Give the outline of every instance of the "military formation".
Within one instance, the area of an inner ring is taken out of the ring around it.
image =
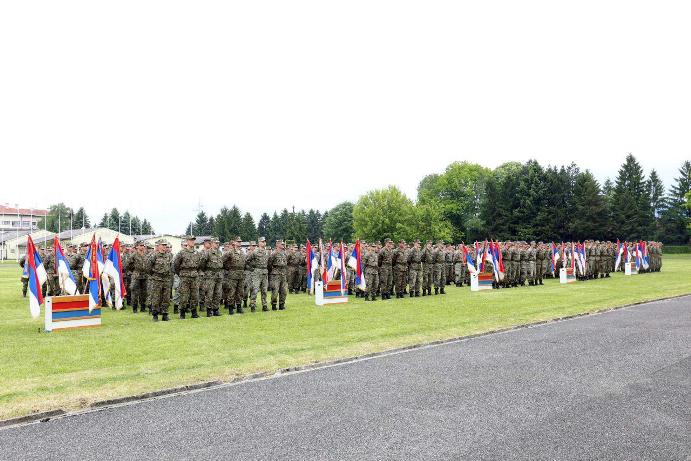
[[[180,319],[196,318],[205,311],[207,317],[219,317],[223,307],[231,314],[243,314],[246,308],[256,313],[258,296],[262,311],[277,310],[285,310],[288,292],[294,294],[309,291],[307,284],[307,256],[305,246],[288,245],[279,239],[271,250],[263,237],[244,248],[239,237],[222,245],[217,238],[206,238],[200,251],[195,248],[196,237],[184,236],[181,250],[173,257],[171,245],[164,240],[158,240],[154,247],[143,242],[122,246],[123,276],[127,292],[126,305],[131,306],[133,313],[148,312],[154,321],[169,321],[169,304]],[[411,243],[401,240],[395,245],[391,239],[371,243],[361,242],[361,271],[365,279],[365,289],[356,287],[356,272],[350,260],[354,245],[349,243],[345,258],[346,273],[341,275],[338,264],[330,277],[335,278],[347,277],[348,293],[367,300],[442,295],[450,284],[459,287],[470,284],[471,273],[467,261],[478,263],[483,244],[468,245],[416,240]],[[507,242],[496,242],[504,270],[493,282],[494,289],[542,285],[545,278],[554,277],[559,268],[568,264],[565,257],[553,268],[553,246],[540,242]],[[619,267],[615,267],[618,255],[617,244],[611,242],[585,241],[583,245],[587,262],[584,267],[577,266],[577,278],[582,281],[610,277],[610,273],[623,269],[623,257]],[[81,293],[85,290],[82,269],[89,244],[82,244],[79,249],[71,244],[66,247],[65,255]],[[44,295],[61,295],[52,246],[38,249],[49,277],[43,288]],[[649,267],[638,272],[659,272],[662,266],[662,243],[647,242]],[[312,280],[321,280],[321,267],[313,267]],[[485,273],[494,273],[493,263],[487,259],[483,268]],[[23,293],[26,297],[28,277],[22,275]],[[627,253],[633,254],[634,246],[627,246]],[[25,257],[18,262],[24,267]]]

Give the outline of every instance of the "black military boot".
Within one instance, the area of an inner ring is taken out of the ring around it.
[[[229,315],[234,315],[235,311],[235,307],[232,305],[227,305],[228,309]]]
[[[246,308],[248,303],[247,299],[244,299],[243,303],[243,307],[245,307]]]
[[[221,316],[221,315],[218,308],[213,310],[213,315],[214,317]]]
[[[440,289],[440,294],[445,294],[445,288],[443,285]]]
[[[244,312],[243,308],[240,302],[236,304],[236,309],[238,314],[243,314]]]
[[[352,289],[350,288],[348,288],[347,294],[350,295],[354,294],[352,293]]]
[[[186,318],[186,314],[184,310],[180,310],[179,314],[179,318],[181,319],[185,319]]]
[[[416,291],[414,295],[416,296],[414,297],[420,297],[420,292],[418,291]]]
[[[132,311],[133,313],[137,313],[138,311],[138,305],[135,303],[133,306]]]
[[[364,299],[364,301],[368,301],[370,300],[368,294],[365,294]]]
[[[174,306],[173,313],[175,314],[179,314],[179,307],[176,303]]]
[[[262,306],[262,311],[264,312],[268,312],[269,310],[267,306],[265,305]]]
[[[163,313],[162,315],[162,319],[160,320],[165,321],[169,321],[169,317],[167,313]]]
[[[409,297],[415,297],[416,293],[411,290],[409,294]]]
[[[159,318],[158,320],[158,315],[157,313],[153,313],[152,317],[154,322],[158,322]]]
[[[438,295],[439,290],[438,287],[435,286],[434,289],[434,294],[437,295]],[[431,296],[431,293],[430,294]]]
[[[256,312],[256,306],[251,306],[250,308],[251,312],[254,312],[252,313]]]
[[[274,311],[278,310],[277,309],[277,307],[275,303],[272,303],[272,305],[271,309]]]
[[[279,303],[279,305],[278,309],[281,310],[285,310],[285,304],[283,303]]]
[[[196,308],[192,308],[194,309],[191,309],[191,318],[195,319],[198,318],[199,318],[199,316]]]
[[[212,317],[213,313],[212,315],[212,310],[210,309],[205,309],[206,313],[206,317]],[[200,310],[201,312],[201,307]]]

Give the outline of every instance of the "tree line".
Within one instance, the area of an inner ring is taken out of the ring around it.
[[[574,163],[564,166],[543,166],[533,159],[524,163],[510,162],[493,169],[469,162],[453,162],[442,173],[425,176],[419,183],[416,200],[409,198],[395,186],[371,191],[363,195],[355,202],[344,202],[327,211],[308,210],[263,213],[256,225],[249,211],[242,213],[238,207],[224,208],[214,217],[201,212],[185,231],[197,235],[213,235],[224,241],[239,236],[244,240],[255,240],[259,236],[265,236],[270,243],[279,238],[298,241],[325,239],[352,241],[357,238],[373,241],[385,238],[460,241],[470,242],[487,238],[502,240],[549,241],[639,239],[657,240],[670,244],[685,244],[689,242],[691,217],[691,161],[683,162],[673,184],[667,190],[654,168],[647,176],[633,155],[629,154],[613,180],[608,179],[601,185],[589,170],[582,170]]]
[[[76,211],[71,207],[66,206],[63,202],[51,205],[48,209],[48,215],[39,221],[39,228],[44,229],[55,233],[71,229],[91,228],[91,220],[85,211],[84,207],[79,207]],[[117,208],[113,208],[110,212],[105,212],[99,222],[98,227],[108,228],[123,234],[132,235],[147,235],[154,234],[154,230],[149,220],[140,218],[126,211],[121,214]]]

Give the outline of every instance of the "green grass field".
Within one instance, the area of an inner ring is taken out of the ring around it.
[[[445,296],[369,302],[354,298],[346,305],[316,308],[308,295],[288,295],[287,311],[236,315],[217,318],[153,323],[148,315],[104,310],[103,326],[99,328],[48,333],[41,333],[42,318],[31,320],[27,299],[21,297],[20,271],[15,263],[0,264],[0,419],[58,408],[74,410],[100,400],[138,394],[164,388],[216,379],[229,380],[252,373],[359,355],[403,346],[466,335],[671,296],[691,293],[691,255],[665,255],[663,272],[627,277],[618,272],[612,278],[560,286],[556,280],[547,280],[545,286],[471,293],[468,288],[449,287]]]

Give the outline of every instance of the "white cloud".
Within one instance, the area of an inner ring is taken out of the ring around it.
[[[86,2],[5,2],[0,8],[0,150],[4,159],[1,201],[41,207],[60,200],[74,206],[84,204],[94,219],[113,206],[150,218],[158,231],[181,232],[201,200],[208,213],[233,203],[254,214],[288,207],[324,209],[376,187],[397,184],[412,197],[422,175],[441,170],[452,160],[471,160],[491,167],[510,160],[538,159],[542,163],[564,164],[575,161],[601,179],[614,176],[626,153],[633,152],[646,169],[657,168],[668,186],[682,161],[690,157],[691,81],[689,6],[687,2],[655,4],[636,2],[364,2]],[[43,178],[33,191],[23,187],[31,167]],[[336,177],[356,172],[351,188],[340,189]],[[89,170],[99,174],[95,188],[84,182]],[[109,195],[108,178],[116,182],[118,198]]]

